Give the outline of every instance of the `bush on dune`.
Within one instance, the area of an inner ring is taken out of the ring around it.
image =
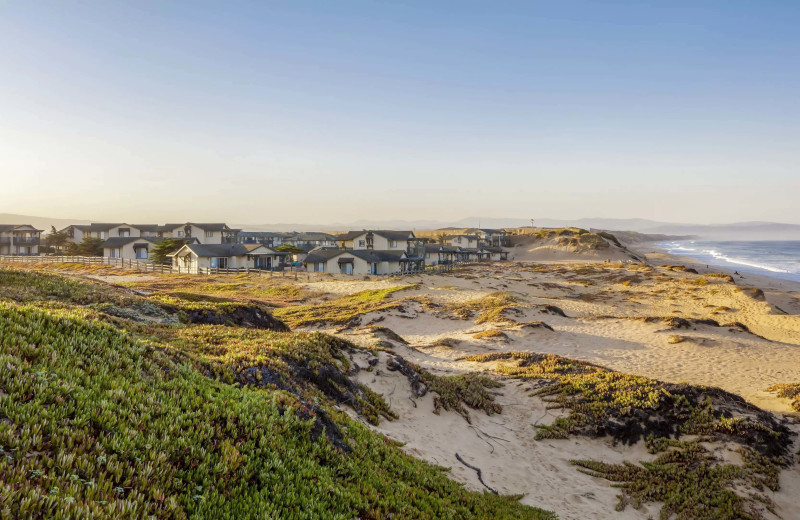
[[[617,442],[633,443],[645,438],[651,453],[660,454],[654,461],[640,463],[609,464],[592,460],[572,460],[583,472],[612,481],[622,490],[618,511],[631,502],[635,507],[646,502],[663,502],[660,518],[703,518],[721,520],[747,519],[754,520],[761,518],[760,507],[771,507],[770,497],[763,490],[778,491],[780,470],[793,460],[789,450],[793,433],[772,415],[753,406],[740,397],[715,388],[666,383],[644,377],[622,374],[592,364],[549,355],[526,352],[505,352],[473,356],[465,359],[478,362],[500,361],[498,372],[517,378],[543,380],[543,386],[536,392],[554,408],[564,409],[568,415],[556,419],[552,424],[538,427],[537,439],[563,439],[573,435],[610,436]],[[736,444],[742,459],[742,464],[728,463],[717,458],[703,444],[716,441]],[[750,488],[747,497],[736,492],[741,487]],[[690,441],[680,440],[680,436],[694,436]]]

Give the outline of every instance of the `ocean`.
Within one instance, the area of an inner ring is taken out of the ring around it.
[[[764,275],[794,281],[800,282],[800,241],[720,241],[688,240],[659,243],[658,246],[672,254],[694,258],[704,263],[728,269]]]

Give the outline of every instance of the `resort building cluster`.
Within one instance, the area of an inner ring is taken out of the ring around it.
[[[182,272],[196,273],[213,269],[246,269],[281,270],[290,266],[314,272],[338,273],[355,275],[370,274],[377,275],[418,272],[424,270],[426,266],[507,259],[508,236],[505,230],[489,229],[471,229],[461,234],[441,234],[435,238],[417,237],[413,231],[379,230],[352,231],[338,235],[321,232],[265,232],[234,229],[223,223],[188,223],[160,224],[95,223],[83,225],[71,225],[58,231],[68,243],[79,244],[88,238],[102,241],[103,257],[141,262],[151,262],[154,248],[166,239],[179,239],[178,248],[167,255],[173,266]],[[41,231],[29,225],[0,225],[0,255],[39,256],[43,243]]]

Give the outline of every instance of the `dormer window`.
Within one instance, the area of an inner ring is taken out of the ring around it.
[[[213,238],[214,234],[214,232],[212,231],[206,231],[205,233],[205,237],[208,238]]]

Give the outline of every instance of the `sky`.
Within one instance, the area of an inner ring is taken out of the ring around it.
[[[357,1],[160,2],[0,0],[0,212],[99,221],[218,221],[253,224],[350,222],[360,219],[454,221],[465,217],[526,218],[636,217],[675,222],[716,223],[755,220],[800,223],[800,2],[793,1],[468,1],[373,2]]]

